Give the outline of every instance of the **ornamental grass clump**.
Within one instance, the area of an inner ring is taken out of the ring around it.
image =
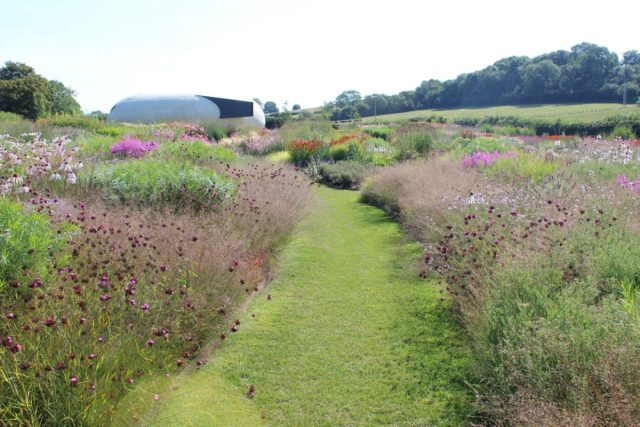
[[[161,158],[170,160],[187,161],[198,164],[203,164],[219,162],[233,162],[237,157],[236,153],[228,147],[205,142],[196,138],[195,140],[180,140],[173,142],[166,142],[160,145],[154,154]]]
[[[234,181],[211,170],[199,168],[189,163],[178,163],[174,161],[159,161],[152,159],[139,159],[130,161],[99,165],[92,171],[87,170],[81,177],[81,181],[85,187],[90,188],[94,187],[100,189],[105,200],[114,203],[125,203],[129,202],[144,205],[166,205],[178,209],[192,208],[197,209],[213,208],[223,205],[232,198],[236,191],[236,185]]]
[[[148,153],[154,150],[159,146],[155,141],[147,141],[145,142],[135,138],[128,137],[115,144],[110,148],[111,153],[115,156],[138,158],[144,157]]]

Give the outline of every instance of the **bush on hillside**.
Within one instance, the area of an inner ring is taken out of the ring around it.
[[[319,166],[319,174],[321,182],[333,187],[347,189],[358,189],[365,179],[372,171],[371,167],[355,161],[339,161],[333,164],[331,163],[326,163]]]

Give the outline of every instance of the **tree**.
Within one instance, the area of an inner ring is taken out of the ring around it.
[[[347,106],[346,106],[340,110],[340,120],[352,120],[360,117],[360,116],[357,110],[354,106],[349,105]]]
[[[550,60],[545,58],[545,60],[527,65],[524,71],[523,81],[526,94],[532,101],[542,101],[551,96],[555,95],[559,87],[558,84],[561,72],[559,67]]]
[[[425,109],[434,108],[440,105],[441,101],[441,95],[444,89],[443,85],[440,81],[431,79],[432,80],[424,81],[415,90],[415,100],[418,107]]]
[[[0,80],[10,80],[20,78],[24,78],[36,75],[35,70],[31,67],[23,63],[8,61],[6,61],[4,67],[0,69]]]
[[[295,111],[300,110],[301,108],[300,104],[296,104],[298,103],[295,104],[292,106],[292,110]]]
[[[35,120],[46,116],[50,113],[53,102],[53,97],[48,85],[47,80],[36,75],[20,78],[16,78],[9,80],[0,80],[0,110],[19,114],[27,118]]]
[[[353,90],[347,90],[338,95],[335,100],[335,103],[338,107],[353,106],[359,102],[360,102],[362,98],[360,92]]]
[[[95,110],[88,114],[89,117],[95,118],[101,121],[106,121],[108,114],[99,110]]]
[[[265,114],[279,113],[279,110],[275,102],[271,101],[267,101],[264,105],[263,109],[264,109]]]
[[[48,82],[52,95],[53,102],[52,103],[51,114],[61,114],[78,115],[82,114],[81,107],[74,97],[77,94],[71,89],[66,87],[59,81],[52,80]]]

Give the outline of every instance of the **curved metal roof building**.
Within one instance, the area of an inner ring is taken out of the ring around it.
[[[113,122],[147,123],[174,121],[187,121],[191,122],[214,121],[240,126],[259,127],[264,127],[265,123],[264,113],[260,106],[251,101],[244,101],[197,95],[171,95],[149,96],[138,95],[126,98],[120,101],[113,106],[106,121]]]

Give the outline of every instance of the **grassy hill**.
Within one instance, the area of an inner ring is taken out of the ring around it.
[[[531,119],[558,119],[569,120],[573,122],[588,122],[612,116],[623,114],[631,114],[640,117],[640,108],[632,104],[625,107],[621,104],[613,103],[594,103],[596,104],[532,105],[487,107],[480,108],[442,109],[431,109],[384,115],[380,115],[376,117],[366,117],[362,119],[363,123],[388,122],[406,121],[415,118],[424,118],[432,116],[441,116],[451,120],[466,118],[483,118],[489,116],[513,116]]]

